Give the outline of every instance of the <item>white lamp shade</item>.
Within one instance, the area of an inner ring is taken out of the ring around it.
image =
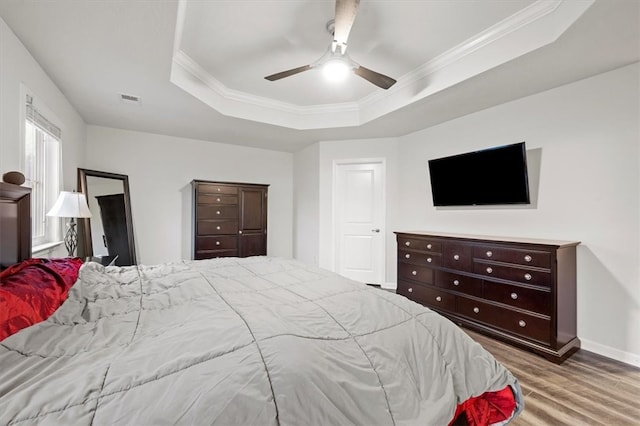
[[[47,216],[73,218],[87,218],[92,217],[84,194],[75,192],[61,191],[55,204],[47,214]]]

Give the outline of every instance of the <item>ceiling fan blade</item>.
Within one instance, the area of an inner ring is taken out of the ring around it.
[[[338,44],[345,45],[347,44],[347,40],[353,24],[355,20],[359,5],[360,0],[336,0],[335,10],[334,39]]]
[[[396,80],[392,78],[382,74],[376,72],[361,66],[354,69],[354,73],[359,76],[365,79],[375,85],[386,90],[388,89],[396,83]]]
[[[312,69],[312,65],[305,65],[303,66],[284,71],[277,73],[264,77],[266,79],[270,81],[273,81],[288,77],[308,70]]]

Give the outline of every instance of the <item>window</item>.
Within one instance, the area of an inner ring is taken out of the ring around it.
[[[60,219],[47,217],[46,214],[56,201],[59,191],[61,129],[43,115],[41,111],[35,108],[33,96],[26,94],[26,107],[24,141],[25,151],[24,166],[26,185],[32,188],[31,200],[32,220],[32,244],[34,248],[46,244],[60,241]]]

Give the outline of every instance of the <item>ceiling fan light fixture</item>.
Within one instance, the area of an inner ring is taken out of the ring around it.
[[[348,75],[350,71],[350,67],[344,60],[340,59],[331,59],[325,63],[322,67],[322,71],[324,76],[328,81],[333,82],[337,82],[344,81]]]

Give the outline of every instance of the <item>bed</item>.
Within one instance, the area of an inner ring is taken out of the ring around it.
[[[107,267],[91,262],[80,265],[79,259],[35,260],[16,259],[17,264],[0,273],[0,289],[15,284],[15,277],[33,268],[56,270],[55,286],[63,288],[60,304],[50,316],[12,333],[0,341],[0,424],[137,424],[306,425],[360,424],[398,425],[500,424],[510,421],[522,410],[523,401],[517,380],[487,352],[450,321],[405,298],[290,259],[255,257],[229,258],[124,267]]]

